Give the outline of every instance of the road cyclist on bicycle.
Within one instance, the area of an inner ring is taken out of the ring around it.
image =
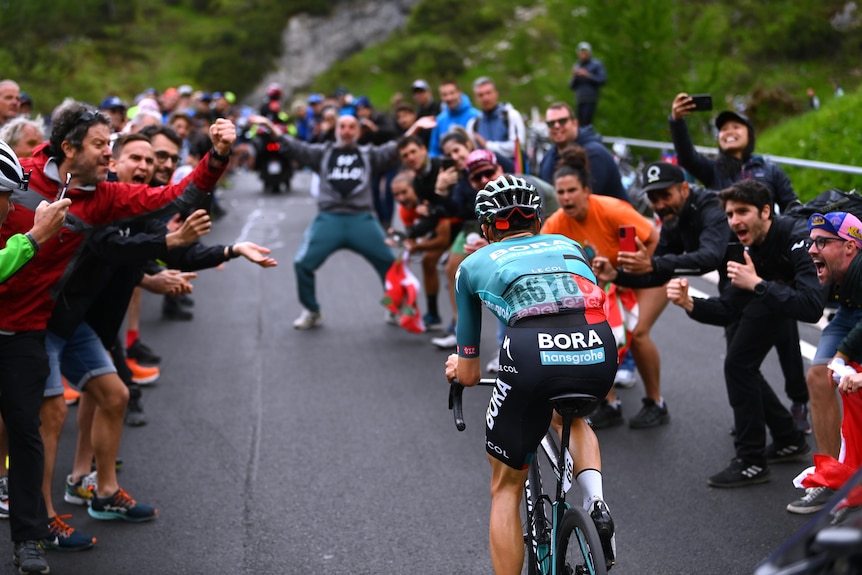
[[[504,175],[488,183],[476,196],[475,211],[488,245],[470,255],[459,267],[455,277],[458,316],[457,335],[458,352],[449,356],[446,365],[446,377],[471,387],[480,381],[481,364],[479,352],[482,304],[508,326],[500,353],[500,369],[486,415],[486,448],[492,468],[491,491],[492,498],[489,535],[492,564],[497,575],[522,573],[524,545],[519,508],[529,465],[552,420],[551,396],[576,392],[603,398],[612,386],[617,366],[616,344],[604,313],[604,291],[598,285],[580,244],[561,235],[538,235],[541,225],[542,200],[535,187],[518,177]],[[603,498],[600,452],[597,437],[582,417],[571,424],[571,443],[575,478],[584,496],[584,507],[596,524],[607,559],[614,560],[614,524]]]

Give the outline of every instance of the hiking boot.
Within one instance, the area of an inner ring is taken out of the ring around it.
[[[76,482],[72,482],[72,475],[68,475],[66,481],[64,499],[66,502],[79,505],[89,505],[92,500],[97,484],[97,476],[96,471],[82,477]]]
[[[794,402],[791,407],[790,411],[797,429],[808,435],[812,433],[812,429],[809,420],[809,412],[807,404],[803,403]]]
[[[713,487],[728,488],[744,487],[750,485],[768,482],[770,479],[770,470],[764,465],[758,465],[747,462],[739,458],[734,458],[728,467],[719,473],[714,475],[708,479],[708,484]]]
[[[457,340],[456,335],[454,333],[443,336],[434,338],[431,339],[431,344],[440,349],[449,350],[453,349],[457,347]]]
[[[145,365],[154,365],[160,363],[161,359],[156,353],[138,338],[127,348],[126,353],[127,357]]]
[[[121,488],[111,496],[107,497],[94,496],[91,505],[88,509],[89,516],[97,519],[106,520],[121,519],[132,522],[142,522],[155,519],[157,515],[157,510],[150,506],[138,503]]]
[[[44,556],[44,550],[40,541],[28,540],[27,541],[15,542],[13,559],[14,563],[18,568],[18,573],[23,575],[36,574],[46,575],[50,573],[50,568]]]
[[[796,514],[811,514],[821,510],[835,493],[835,490],[823,486],[806,489],[805,495],[799,499],[792,502],[786,506],[787,511]]]
[[[442,329],[442,320],[439,316],[431,314],[425,314],[422,319],[426,329],[426,331],[436,331]]]
[[[627,389],[635,386],[637,379],[635,371],[626,369],[619,368],[614,379],[614,386]]]
[[[2,476],[0,479],[0,519],[9,519],[9,503],[8,480],[8,476]]]
[[[629,426],[637,429],[650,428],[669,423],[670,419],[666,402],[660,407],[651,398],[642,398],[643,406],[636,416],[630,419]]]
[[[766,450],[767,463],[771,464],[787,462],[803,461],[808,459],[811,454],[811,449],[806,440],[804,439],[799,443],[778,447],[774,442],[769,445]]]
[[[127,426],[134,427],[142,426],[147,424],[148,420],[144,412],[139,398],[135,397],[130,397],[127,406],[124,422]]]
[[[304,308],[299,317],[293,322],[293,326],[295,329],[306,330],[316,326],[322,323],[322,315],[318,312],[313,312]]]
[[[52,537],[46,541],[45,545],[47,549],[62,551],[79,551],[92,548],[96,542],[96,538],[82,533],[65,523],[64,519],[73,517],[69,514],[54,517],[49,519],[49,529]]]
[[[598,429],[616,426],[623,424],[624,420],[621,411],[621,406],[613,406],[606,400],[602,400],[592,413],[587,417],[587,421],[593,429]]]
[[[592,503],[588,512],[595,525],[601,541],[606,562],[606,568],[609,569],[615,564],[615,530],[614,523],[607,506],[603,500],[597,500]]]
[[[158,367],[148,367],[140,365],[136,360],[128,358],[127,357],[126,362],[132,374],[132,381],[139,385],[147,385],[156,381],[160,376],[160,371]]]

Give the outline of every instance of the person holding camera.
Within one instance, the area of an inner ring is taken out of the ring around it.
[[[802,431],[796,426],[792,415],[782,404],[760,371],[761,364],[781,333],[786,331],[798,321],[815,322],[822,314],[824,299],[815,268],[806,248],[807,231],[797,226],[794,218],[773,215],[769,190],[761,182],[742,180],[723,190],[719,196],[731,230],[746,249],[742,254],[742,261],[727,261],[727,273],[730,283],[717,297],[692,298],[687,278],[673,278],[667,285],[667,298],[685,310],[692,319],[702,323],[724,326],[727,339],[727,351],[724,364],[726,387],[735,422],[735,456],[728,467],[707,479],[710,486],[724,488],[742,487],[769,481],[769,464],[804,460],[810,456],[811,450]],[[772,444],[766,445],[767,427],[772,437]]]
[[[720,112],[714,122],[718,135],[719,152],[715,160],[696,151],[689,135],[685,117],[696,111],[708,111],[712,109],[712,97],[701,97],[680,93],[674,99],[669,123],[671,135],[679,165],[710,189],[721,190],[740,180],[752,179],[763,183],[770,193],[772,213],[785,212],[790,206],[799,201],[787,176],[779,166],[754,153],[755,143],[755,131],[750,119],[743,114],[727,110]],[[798,326],[794,324],[776,340],[776,350],[785,380],[785,392],[792,403],[791,408],[798,427],[807,433],[811,432],[808,415],[809,390],[801,366]],[[720,287],[726,282],[723,277]]]

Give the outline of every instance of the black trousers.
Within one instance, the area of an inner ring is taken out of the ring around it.
[[[809,394],[805,376],[805,371],[799,341],[798,323],[794,321],[789,324],[786,330],[782,330],[777,336],[775,347],[785,381],[785,393],[792,402],[806,404],[809,400]]]
[[[11,538],[13,542],[45,539],[49,537],[48,520],[45,502],[42,493],[42,482],[44,466],[44,453],[40,430],[40,412],[46,380],[49,374],[49,365],[45,347],[45,331],[33,331],[0,336],[0,410],[7,429],[10,464],[8,475]]]
[[[737,456],[747,462],[762,465],[766,465],[766,432],[768,428],[774,442],[781,446],[801,442],[804,438],[802,432],[796,429],[791,414],[778,398],[760,371],[761,364],[770,350],[777,342],[782,332],[787,332],[796,326],[796,320],[776,315],[742,315],[738,322],[727,329],[727,353],[724,368],[728,399],[733,410],[736,433],[734,442]]]
[[[597,101],[590,102],[578,103],[576,111],[578,122],[580,127],[588,126],[592,124],[597,105]]]

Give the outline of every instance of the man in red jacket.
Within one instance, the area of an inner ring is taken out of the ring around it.
[[[111,124],[109,118],[91,106],[73,101],[56,111],[49,143],[34,149],[34,156],[22,162],[23,170],[31,171],[29,191],[12,194],[16,207],[0,232],[0,242],[32,225],[34,208],[44,199],[53,200],[64,190],[72,202],[64,229],[40,246],[37,255],[18,273],[0,286],[0,410],[7,428],[11,464],[9,474],[11,536],[15,549],[15,562],[23,573],[49,572],[41,541],[49,538],[48,518],[41,490],[44,460],[39,428],[39,410],[49,369],[45,349],[45,328],[54,306],[54,296],[62,285],[65,274],[87,235],[94,227],[137,215],[152,214],[169,203],[182,206],[197,192],[211,192],[227,166],[232,145],[236,137],[235,126],[228,120],[218,120],[209,128],[213,148],[190,175],[176,185],[157,188],[140,185],[106,182],[110,153]],[[119,489],[116,484],[114,464],[119,443],[106,443],[96,454],[100,490]],[[112,410],[102,410],[102,425],[122,427],[124,405]],[[102,480],[114,477],[113,485],[105,485]],[[86,390],[98,396],[101,390]]]

